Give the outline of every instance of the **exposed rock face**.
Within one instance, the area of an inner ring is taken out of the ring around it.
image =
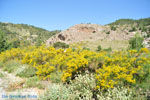
[[[82,41],[88,41],[105,40],[111,41],[114,40],[128,40],[132,37],[134,36],[135,32],[128,32],[127,28],[121,27],[120,29],[120,27],[115,30],[116,31],[111,30],[110,26],[103,26],[95,24],[78,24],[74,26],[69,28],[70,29],[65,30],[54,36],[50,38],[46,41],[47,46],[48,45],[52,44],[56,42],[63,42],[68,44],[73,43],[79,42]],[[109,32],[109,34],[105,34],[108,32]]]

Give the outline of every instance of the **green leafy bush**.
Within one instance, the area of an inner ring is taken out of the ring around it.
[[[130,29],[129,32],[133,32],[137,30],[136,29],[135,27],[132,27],[131,31]]]
[[[111,52],[112,50],[112,48],[110,47],[102,50],[105,50],[103,51]]]
[[[8,44],[8,48],[11,49],[12,48],[16,48],[20,47],[20,40],[16,40],[18,39],[11,41],[12,42]]]
[[[52,45],[56,48],[69,48],[69,45],[65,43],[61,42],[57,42]]]
[[[0,30],[0,52],[5,51],[8,47],[7,48],[7,43],[3,32]]]
[[[4,71],[8,71],[8,73],[12,73],[16,71],[22,64],[14,60],[12,60],[7,62],[3,65],[3,69]]]
[[[83,50],[90,50],[90,48],[84,47]]]
[[[36,76],[36,69],[34,67],[28,66],[24,66],[26,67],[22,69],[24,70],[22,70],[18,73],[16,75],[20,77],[31,77]]]
[[[111,30],[115,31],[116,29],[116,27],[115,26],[111,26]]]
[[[102,49],[101,45],[100,44],[97,48],[97,51],[101,51]]]
[[[61,82],[62,72],[56,71],[58,72],[55,72],[51,73],[51,75],[50,80],[54,83],[60,83]]]
[[[91,100],[93,99],[92,95],[93,97],[93,89],[94,89],[96,85],[94,75],[87,73],[84,75],[78,75],[74,80],[69,83],[71,84],[51,84],[48,90],[44,95],[40,97],[40,100]]]
[[[129,41],[129,49],[135,49],[139,50],[140,48],[144,47],[143,42],[144,38],[143,40],[143,37],[138,36],[140,35],[135,35],[135,37],[131,38]]]
[[[97,95],[97,100],[133,100],[132,95],[132,91],[128,91],[128,89],[124,87],[120,87],[122,88],[118,87],[116,89],[116,87],[112,89],[107,89],[109,90],[105,93],[102,93],[102,92],[98,94]]]
[[[0,68],[3,67],[3,63],[4,64],[1,60],[0,62]]]
[[[40,82],[39,78],[36,76],[32,77],[31,77],[26,80],[25,84],[25,88],[36,87],[38,87],[40,89],[44,89],[44,87]]]
[[[110,31],[109,31],[107,32],[106,33],[106,34],[110,34]]]
[[[71,94],[71,90],[64,85],[62,84],[51,84],[51,85],[44,95],[40,97],[40,100],[74,100]]]
[[[96,86],[96,82],[95,77],[94,75],[87,72],[86,71],[85,75],[80,75],[76,76],[76,78],[75,79],[71,81],[69,86],[73,93],[74,95],[75,93],[75,98],[76,96],[75,100],[90,100],[94,99],[93,96],[95,92],[94,91]]]
[[[0,72],[0,78],[3,78],[4,76],[4,74]]]
[[[150,84],[149,86],[150,80],[150,64],[146,64],[143,68],[143,73],[142,74],[138,76],[137,81],[138,79],[136,86],[139,88],[137,89],[142,88],[144,91],[149,90],[150,93]]]

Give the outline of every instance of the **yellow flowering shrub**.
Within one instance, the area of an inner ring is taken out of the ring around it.
[[[144,53],[148,53],[146,52],[140,53],[142,52],[138,52],[135,50],[131,50],[128,52],[115,52],[110,55],[111,56],[106,56],[105,59],[104,63],[102,67],[103,68],[97,69],[96,73],[97,85],[97,87],[95,88],[100,89],[98,88],[103,89],[112,88],[116,85],[120,84],[121,83],[135,83],[136,81],[136,80],[135,76],[139,74],[142,76],[143,74],[144,76],[143,67],[144,65],[149,63],[150,59],[145,57],[143,57],[143,53]]]
[[[95,87],[98,89],[103,89],[112,88],[117,85],[119,84],[130,83],[134,83],[136,82],[136,78],[145,76],[145,72],[143,70],[143,66],[146,64],[150,63],[150,58],[149,56],[145,56],[147,52],[149,54],[149,50],[145,48],[143,48],[139,51],[135,50],[123,51],[116,51],[111,53],[103,52],[105,51],[97,52],[92,51],[88,50],[85,50],[79,47],[78,47],[74,49],[70,48],[64,49],[56,49],[53,47],[47,47],[43,45],[43,46],[38,47],[32,46],[24,48],[14,48],[1,53],[0,56],[0,61],[6,62],[7,61],[11,59],[14,59],[30,65],[36,68],[37,72],[36,73],[39,78],[43,80],[49,79],[50,78],[50,74],[55,71],[59,71],[63,72],[62,77],[62,81],[66,82],[67,81],[75,78],[77,74],[81,74],[85,72],[87,70],[92,73],[95,74],[96,82],[97,86]]]
[[[0,61],[5,62],[12,59],[17,60],[21,60],[23,56],[24,50],[22,50],[19,48],[12,48],[11,50],[7,50],[3,52],[1,52],[0,57]]]

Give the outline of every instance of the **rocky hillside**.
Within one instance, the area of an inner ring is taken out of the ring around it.
[[[135,36],[136,33],[139,33],[140,35],[145,37],[145,39],[146,41],[149,36],[150,28],[149,24],[144,25],[139,22],[134,21],[134,22],[129,23],[130,21],[131,20],[125,21],[127,20],[123,19],[107,25],[103,26],[96,24],[78,24],[69,28],[68,29],[61,32],[60,33],[53,36],[46,41],[46,44],[49,45],[50,45],[56,42],[63,42],[67,44],[78,43],[84,43],[85,46],[92,44],[93,46],[102,45],[103,45],[104,49],[106,47],[112,47],[113,45],[116,46],[116,44],[112,44],[114,41],[118,46],[118,42],[120,46],[124,46],[127,47],[128,45],[127,41],[131,38]],[[107,46],[105,45],[106,43],[107,45]],[[118,49],[117,47],[116,49]]]

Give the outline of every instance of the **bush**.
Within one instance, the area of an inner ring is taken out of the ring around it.
[[[149,86],[150,80],[150,64],[145,64],[147,65],[143,66],[143,72],[140,76],[139,75],[137,79],[138,81],[136,85],[138,88],[138,89],[141,88],[145,91],[148,90],[150,91],[150,84]]]
[[[148,50],[149,49],[141,49],[138,53],[137,50],[129,50],[128,53],[119,52],[115,52],[107,57],[105,58],[104,65],[100,68],[96,70],[97,88],[100,88],[102,90],[107,90],[109,88],[114,88],[114,87],[119,85],[122,86],[131,86],[132,83],[134,85],[136,82],[143,81],[143,78],[146,78],[147,71],[149,71],[149,70],[144,68],[144,66],[148,64],[150,64],[149,59],[148,57],[143,57],[143,55],[147,54]],[[143,68],[144,69],[146,70],[144,72]]]
[[[23,66],[26,68],[21,68],[23,69],[16,74],[16,75],[20,77],[27,77],[27,78],[31,77],[36,76],[36,69],[34,67],[30,66]]]
[[[137,30],[136,29],[135,27],[132,27],[131,31],[130,29],[129,32],[133,32]]]
[[[15,48],[21,47],[20,46],[20,41],[18,40],[13,40],[12,42],[8,44],[8,49]]]
[[[111,30],[115,31],[116,29],[116,27],[115,26],[111,26]]]
[[[47,92],[42,96],[40,96],[40,100],[74,100],[72,96],[71,95],[71,90],[62,84],[51,84],[51,85],[48,90],[49,91],[45,91]]]
[[[144,38],[137,35],[134,36],[136,37],[131,38],[129,41],[129,49],[137,49],[138,50],[144,47],[143,42],[144,39],[142,39]]]
[[[110,47],[102,50],[105,50],[103,51],[111,52],[112,50],[112,48]]]
[[[3,67],[3,63],[4,64],[1,60],[0,62],[0,68]]]
[[[35,46],[36,45],[37,46],[41,46],[42,42],[41,38],[39,36],[36,40]]]
[[[106,33],[106,34],[110,34],[110,31],[109,31],[107,32]]]
[[[98,100],[133,100],[132,97],[132,91],[128,91],[128,89],[124,87],[119,88],[121,87],[115,87],[117,88],[109,89],[108,88],[108,92],[104,93],[100,92],[102,93],[97,94],[97,96]]]
[[[40,81],[36,75],[35,77],[31,77],[26,80],[25,84],[25,88],[38,87],[40,89],[44,89],[44,87],[40,82]]]
[[[0,52],[7,50],[7,49],[16,48],[20,46],[20,41],[17,39],[10,42],[12,43],[8,43],[8,39],[7,41],[5,34],[0,30]]]
[[[16,71],[22,64],[14,60],[12,60],[7,62],[3,65],[3,69],[4,71],[8,71],[8,73],[12,73]]]
[[[100,44],[97,48],[97,51],[101,51],[102,49]]]
[[[70,84],[67,85],[63,84],[65,85],[61,84],[51,84],[51,85],[44,95],[40,97],[41,99],[39,100],[92,100],[93,98],[92,99],[93,93],[93,89],[94,89],[96,85],[94,75],[91,74],[91,75],[88,73],[84,74],[86,75],[79,75],[74,79],[76,80],[71,81]]]
[[[147,32],[147,31],[146,27],[142,27],[141,30],[143,32]]]
[[[7,44],[3,31],[2,33],[0,29],[0,52],[7,50],[8,46],[7,48]]]
[[[57,71],[52,73],[51,72],[50,80],[54,83],[60,83],[61,81],[62,72]]]
[[[76,78],[72,81],[71,81],[69,86],[73,93],[71,94],[74,94],[76,96],[75,100],[92,100],[95,92],[94,91],[96,86],[96,82],[95,77],[94,75],[87,72],[83,75],[80,75],[82,74],[76,76]]]
[[[90,48],[84,47],[83,50],[90,50]]]
[[[4,74],[0,72],[0,78],[3,78],[4,76]]]
[[[59,42],[57,42],[53,44],[54,48],[69,48],[69,45],[65,43]]]

